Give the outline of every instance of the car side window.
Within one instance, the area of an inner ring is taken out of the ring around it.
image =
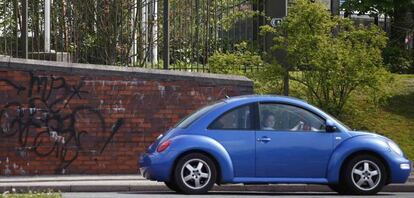
[[[309,111],[302,108],[291,105],[283,104],[268,103],[264,103],[259,105],[260,121],[260,129],[263,130],[289,131],[325,131],[325,123],[324,119]]]
[[[227,112],[223,114],[214,121],[209,127],[209,129],[213,129],[220,130],[218,129],[227,130],[248,130],[253,129],[252,124],[252,109],[251,105],[247,105],[239,107],[238,107]]]

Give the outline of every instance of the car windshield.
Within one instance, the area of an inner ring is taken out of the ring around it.
[[[332,119],[344,127],[349,131],[352,131],[352,129],[348,126],[334,117],[330,115]]]
[[[192,123],[200,117],[211,110],[212,109],[224,103],[223,101],[218,101],[220,102],[216,102],[201,108],[195,111],[183,119],[175,125],[175,128],[186,128]]]
[[[352,131],[352,129],[348,126],[342,122],[340,121],[330,114],[326,112],[315,106],[315,108],[316,108],[321,111],[328,115],[330,118],[331,119],[336,122],[343,126],[345,128],[349,131]]]

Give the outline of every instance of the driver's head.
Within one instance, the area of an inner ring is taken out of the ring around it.
[[[275,117],[273,113],[272,115],[272,113],[268,111],[264,111],[263,114],[264,115],[263,118],[262,123],[263,127],[268,128],[273,128],[275,124]]]

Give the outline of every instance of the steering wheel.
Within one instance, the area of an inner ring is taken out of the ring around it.
[[[312,126],[310,125],[305,121],[299,120],[293,128],[290,129],[293,131],[312,131]]]

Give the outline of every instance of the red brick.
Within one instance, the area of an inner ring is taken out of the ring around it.
[[[61,161],[64,152],[62,143],[54,144],[54,139],[45,134],[35,141],[38,134],[48,130],[56,131],[59,139],[64,137],[67,144],[65,160],[69,160],[77,154],[76,159],[64,170],[70,174],[83,174],[136,173],[138,168],[136,163],[139,153],[144,151],[154,141],[156,137],[189,113],[210,102],[207,98],[223,97],[223,93],[234,95],[240,94],[239,86],[222,86],[218,84],[214,86],[208,83],[196,82],[166,79],[151,80],[135,77],[98,75],[91,72],[87,75],[75,75],[71,73],[44,71],[31,71],[35,77],[46,77],[51,82],[51,76],[64,78],[68,89],[53,89],[49,99],[43,105],[41,100],[36,100],[35,107],[43,109],[34,115],[36,124],[40,124],[39,128],[31,126],[26,145],[19,142],[19,135],[18,131],[14,136],[0,138],[0,170],[4,169],[7,157],[11,166],[15,163],[20,166],[29,174],[55,174],[56,169],[70,163]],[[28,71],[19,71],[8,68],[0,68],[0,76],[26,88],[18,95],[12,92],[16,89],[1,80],[0,85],[0,108],[12,101],[20,101],[22,107],[26,108],[30,106],[29,101],[35,97],[40,97],[43,92],[48,93],[50,84],[46,84],[47,90],[43,90],[43,85],[37,92],[37,85],[33,87],[32,97],[29,96],[30,75]],[[80,93],[81,98],[72,92],[73,87],[77,87],[81,78],[88,81],[80,90],[88,93]],[[41,156],[35,153],[33,149],[37,145],[42,153],[54,148],[49,156]],[[121,118],[123,123],[111,139],[112,127]],[[53,110],[60,110],[56,112],[49,111],[47,106],[51,106],[53,101],[61,98],[66,99],[53,105]],[[24,115],[23,122],[30,121],[28,108]],[[44,124],[45,116],[49,117],[49,125]],[[88,107],[88,110],[81,110],[72,115],[77,109]],[[159,90],[159,86],[165,86],[164,94]],[[75,138],[79,138],[81,149],[76,145],[77,141]],[[52,116],[59,120],[65,118],[61,123],[57,123]],[[71,115],[76,121],[72,123]],[[107,145],[101,154],[102,147]],[[19,151],[24,147],[25,151]],[[191,95],[194,90],[195,96]],[[105,129],[101,130],[104,124]],[[175,91],[171,88],[175,86]],[[99,116],[93,112],[98,112]],[[99,118],[103,118],[103,123]]]

